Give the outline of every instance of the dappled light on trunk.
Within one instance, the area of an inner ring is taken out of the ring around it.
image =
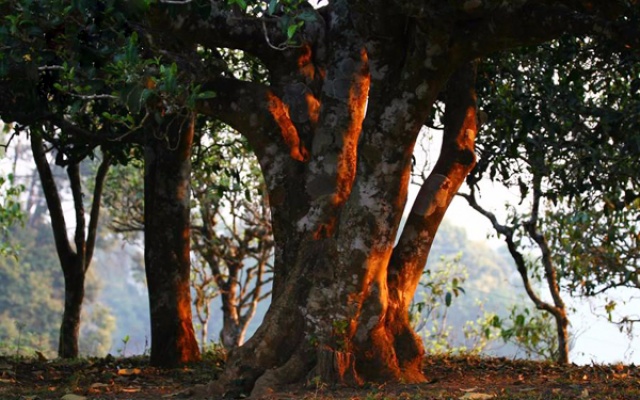
[[[280,128],[282,135],[282,137],[290,150],[291,158],[303,162],[308,159],[308,151],[300,141],[296,127],[293,124],[289,115],[289,108],[280,98],[270,91],[267,91],[267,98],[269,106],[269,110]]]

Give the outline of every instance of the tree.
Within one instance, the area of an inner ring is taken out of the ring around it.
[[[245,136],[260,162],[268,193],[276,245],[272,304],[257,334],[233,354],[214,390],[262,394],[272,386],[317,375],[322,381],[351,383],[394,380],[413,382],[424,380],[421,364],[424,349],[409,325],[408,309],[440,221],[450,201],[474,163],[473,146],[476,128],[473,60],[500,50],[547,41],[566,33],[581,35],[602,30],[631,46],[636,46],[635,25],[629,25],[630,13],[618,18],[632,4],[617,2],[605,6],[581,1],[508,3],[488,1],[423,2],[335,1],[316,10],[303,3],[250,3],[250,7],[198,1],[153,5],[148,14],[152,25],[192,45],[216,52],[218,48],[236,48],[259,58],[269,73],[269,85],[237,79],[220,67],[210,66],[202,88],[217,95],[196,104],[199,112],[225,122]],[[414,141],[440,95],[446,102],[443,150],[436,167],[423,186],[403,231],[397,231],[405,204]]]
[[[247,329],[256,312],[258,303],[270,295],[269,285],[271,281],[271,260],[274,247],[268,209],[263,193],[264,183],[261,178],[256,160],[246,151],[246,143],[238,139],[237,134],[223,130],[211,131],[208,139],[214,142],[202,147],[195,155],[199,165],[192,177],[194,198],[198,203],[194,217],[195,228],[193,237],[194,251],[202,265],[200,269],[203,282],[210,278],[209,286],[215,286],[221,297],[222,309],[222,328],[220,334],[220,341],[226,349],[231,350],[244,342]],[[195,296],[204,300],[201,308],[209,307],[205,296]],[[201,318],[201,324],[205,327],[209,318]],[[193,285],[206,290],[206,285]],[[208,312],[199,314],[208,317]],[[202,346],[206,337],[203,333]],[[207,267],[208,273],[201,270]]]
[[[43,219],[38,219],[31,225],[13,227],[10,231],[13,243],[20,248],[17,257],[0,258],[0,282],[5,289],[0,296],[0,308],[2,316],[0,326],[0,340],[3,352],[16,347],[10,354],[33,355],[34,349],[50,356],[54,356],[59,346],[60,332],[60,316],[63,312],[65,301],[64,297],[65,287],[64,277],[57,258],[54,238],[49,224]],[[89,355],[105,354],[109,347],[112,331],[112,316],[105,312],[97,301],[102,281],[92,273],[96,269],[89,269],[85,281],[86,293],[83,310],[79,347],[82,353]],[[42,193],[38,191],[37,196],[41,197]]]
[[[56,249],[64,277],[65,285],[65,301],[60,333],[58,353],[61,358],[78,358],[79,350],[80,318],[85,291],[85,279],[92,258],[95,245],[101,198],[103,184],[111,162],[110,155],[105,155],[96,173],[88,226],[86,222],[79,163],[71,162],[67,168],[67,172],[73,198],[75,222],[74,246],[72,246],[67,235],[67,225],[59,193],[49,165],[43,145],[41,133],[33,129],[30,136],[34,160],[39,174],[51,219],[51,225],[56,245]]]
[[[179,154],[174,150],[190,151],[191,139],[189,123],[193,113],[184,108],[184,101],[175,101],[184,91],[176,86],[176,63],[163,64],[150,45],[145,49],[152,59],[139,57],[137,36],[133,28],[138,11],[135,4],[116,0],[67,2],[56,0],[42,2],[2,0],[0,10],[6,17],[1,20],[0,35],[3,45],[0,49],[0,114],[4,120],[17,122],[16,131],[30,131],[34,149],[41,149],[43,140],[55,146],[58,156],[56,161],[74,171],[78,163],[100,146],[115,162],[126,163],[136,150],[134,143],[144,148],[147,175],[145,182],[148,212],[156,214],[147,237],[149,245],[145,247],[150,292],[152,323],[152,361],[155,365],[171,366],[200,358],[191,322],[188,251],[189,231],[175,232],[174,227],[188,226],[188,198],[183,195],[188,187],[189,155]],[[92,249],[80,248],[80,234],[76,234],[77,256],[66,246],[60,233],[58,250],[63,264],[77,258],[79,263],[85,263],[84,256],[91,254]],[[76,350],[67,342],[64,356],[72,356]],[[80,280],[78,272],[72,280],[78,294]],[[76,203],[76,218],[80,217],[80,203]],[[177,170],[172,167],[177,162],[184,162]],[[163,182],[165,173],[172,178]],[[53,225],[59,227],[64,225],[54,221]],[[56,201],[49,202],[49,207],[55,206]],[[68,325],[63,331],[71,333]]]
[[[521,278],[528,296],[538,309],[543,310],[553,315],[556,324],[557,342],[557,356],[556,361],[561,364],[569,364],[569,322],[566,306],[561,294],[558,270],[551,257],[551,249],[545,237],[538,229],[540,206],[540,181],[534,177],[534,195],[529,218],[512,217],[508,224],[501,224],[493,213],[488,211],[478,204],[473,188],[469,194],[461,194],[473,208],[489,219],[497,233],[503,236],[510,253],[515,261],[517,270]],[[532,264],[521,248],[523,244],[523,237],[530,238],[541,253],[542,275],[547,285],[547,289],[551,298],[551,302],[546,301],[538,294],[529,274],[540,274],[538,266]]]
[[[551,43],[495,56],[486,64],[480,84],[484,109],[489,117],[483,134],[478,142],[481,162],[468,179],[473,189],[465,197],[473,207],[489,218],[497,232],[505,237],[529,294],[536,306],[551,313],[556,320],[559,344],[558,361],[568,362],[568,320],[560,291],[561,285],[573,293],[592,295],[617,286],[637,287],[634,282],[640,250],[636,236],[637,200],[640,184],[635,169],[640,147],[636,146],[639,103],[638,91],[632,88],[638,85],[638,52],[617,47],[606,38],[579,38],[565,37]],[[519,206],[512,206],[507,222],[499,222],[497,217],[479,205],[473,188],[484,176],[520,193]],[[553,302],[543,302],[530,286],[528,275],[536,274],[536,264],[541,265]],[[526,257],[532,246],[537,262]]]
[[[192,156],[191,190],[193,195],[191,225],[192,233],[192,287],[194,294],[194,309],[200,325],[201,346],[205,347],[208,335],[207,327],[211,314],[210,301],[220,293],[222,304],[222,329],[220,336],[223,343],[229,350],[243,343],[246,330],[255,313],[257,303],[267,297],[271,291],[266,289],[271,280],[269,272],[273,246],[268,210],[262,193],[263,185],[255,159],[246,151],[246,143],[234,132],[219,126],[209,126],[202,129]],[[143,199],[138,188],[142,184],[135,167],[121,170],[113,181],[115,187],[108,191],[106,202],[111,210],[111,227],[118,233],[135,233],[144,230]]]

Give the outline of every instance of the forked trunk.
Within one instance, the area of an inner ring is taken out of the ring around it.
[[[60,331],[58,352],[60,358],[76,358],[79,354],[79,343],[80,319],[84,294],[84,287],[85,277],[91,261],[96,239],[103,185],[110,166],[111,160],[109,155],[103,153],[103,158],[96,175],[90,214],[89,225],[85,227],[85,212],[79,165],[77,162],[69,162],[67,169],[73,200],[76,224],[74,237],[75,251],[71,246],[67,232],[65,217],[55,181],[44,150],[42,136],[38,129],[33,129],[31,133],[31,146],[38,173],[40,177],[48,208],[58,256],[63,273],[65,284],[65,298],[64,309]]]
[[[297,223],[308,233],[300,237],[300,232],[291,230],[276,238],[277,244],[286,243],[280,252],[291,251],[286,245],[298,243],[295,262],[287,271],[287,275],[260,328],[248,343],[234,352],[220,381],[212,386],[212,390],[230,390],[236,394],[252,392],[254,396],[266,395],[277,385],[290,382],[319,379],[327,383],[359,384],[365,381],[388,381],[419,382],[425,379],[422,369],[423,345],[409,324],[408,312],[434,237],[446,209],[475,162],[474,145],[476,130],[476,110],[474,89],[475,65],[469,64],[455,74],[446,90],[446,128],[440,158],[432,173],[423,185],[397,245],[393,247],[403,209],[411,165],[411,153],[400,154],[398,159],[374,166],[386,173],[365,174],[354,179],[353,188],[342,197],[328,198],[331,203],[345,202],[339,214],[314,220],[308,216]],[[359,168],[374,168],[364,160]],[[376,192],[380,197],[369,197]],[[326,196],[316,201],[326,201]]]
[[[190,197],[189,180],[191,167],[190,160],[190,150],[193,139],[194,120],[192,116],[165,115],[165,120],[161,126],[148,126],[146,132],[145,159],[145,269],[149,293],[151,326],[151,365],[163,367],[173,367],[201,358],[192,323],[190,288],[190,250],[189,221]]]

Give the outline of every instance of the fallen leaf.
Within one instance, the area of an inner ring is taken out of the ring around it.
[[[63,396],[62,395],[61,400],[86,400],[86,397],[73,394],[67,394]]]
[[[90,388],[94,389],[108,387],[111,385],[103,383],[101,383],[97,382],[90,385]]]
[[[140,369],[136,368],[131,368],[133,369],[119,369],[117,373],[118,375],[123,376],[139,375],[142,371]]]
[[[586,389],[585,389],[580,393],[580,397],[583,398],[588,398],[589,396],[589,391]]]
[[[472,400],[482,400],[491,399],[495,397],[494,395],[482,393],[475,393],[469,392],[462,395],[464,396],[459,397],[459,399]]]

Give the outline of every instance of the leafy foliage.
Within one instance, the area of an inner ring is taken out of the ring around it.
[[[638,286],[633,277],[637,272],[640,249],[638,238],[640,183],[637,172],[637,160],[640,153],[640,73],[638,55],[600,37],[580,39],[563,38],[556,42],[495,57],[485,64],[480,92],[481,106],[490,117],[478,140],[480,162],[468,181],[473,186],[484,176],[497,180],[519,192],[523,202],[532,195],[536,178],[540,180],[540,196],[547,202],[540,224],[554,249],[553,257],[559,268],[560,276],[571,291],[591,295],[615,286]],[[605,56],[604,50],[613,48],[619,51]],[[520,214],[514,213],[512,218],[524,218]]]
[[[11,255],[16,256],[16,251],[10,244],[10,228],[17,223],[23,221],[24,217],[20,204],[19,198],[20,194],[25,188],[21,185],[15,185],[13,173],[5,177],[0,174],[0,257],[7,257]]]
[[[512,284],[510,276],[513,269],[507,256],[493,250],[478,242],[470,242],[463,228],[457,227],[445,221],[441,226],[431,252],[436,262],[430,261],[421,280],[420,286],[411,309],[412,322],[425,341],[426,350],[432,354],[487,354],[514,357],[522,355],[547,359],[554,356],[554,331],[548,315],[538,310],[528,310],[522,289],[517,285]]]

